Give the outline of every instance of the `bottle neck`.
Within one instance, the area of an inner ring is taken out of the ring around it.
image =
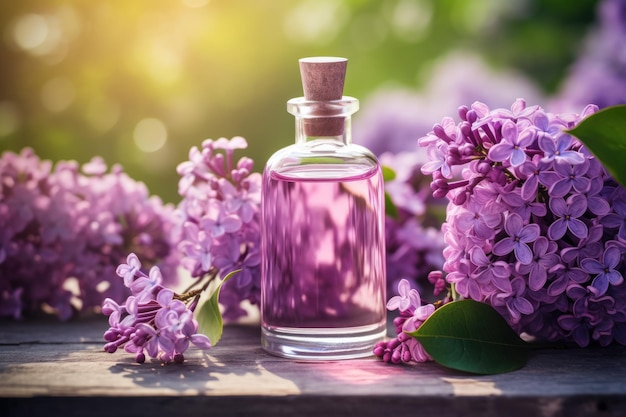
[[[301,97],[289,100],[287,104],[288,112],[294,115],[296,120],[296,136],[295,140],[296,144],[303,144],[308,142],[317,141],[328,143],[330,142],[336,145],[349,145],[351,142],[351,115],[355,113],[358,109],[358,99],[343,96],[341,100],[325,101],[313,101],[307,100]]]
[[[314,118],[296,117],[295,144],[302,144],[313,141],[318,141],[331,142],[342,145],[348,145],[352,143],[351,130],[351,116],[345,116],[343,117],[338,116],[326,118]]]

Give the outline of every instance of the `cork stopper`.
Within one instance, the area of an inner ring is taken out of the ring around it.
[[[317,101],[322,102],[338,100],[342,100],[347,64],[347,59],[338,57],[310,57],[300,59],[299,63],[304,95],[306,101]],[[338,136],[343,134],[344,128],[344,117],[324,117],[324,108],[321,106],[319,114],[314,118],[304,120],[305,135],[310,136]],[[328,113],[332,115],[332,110],[329,109]]]
[[[342,98],[347,64],[347,59],[336,57],[311,57],[299,59],[299,63],[305,99],[313,101],[322,101],[339,100]]]

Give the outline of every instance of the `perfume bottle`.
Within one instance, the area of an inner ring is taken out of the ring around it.
[[[304,96],[287,101],[287,109],[296,119],[295,143],[276,152],[267,162],[263,175],[261,211],[262,261],[261,303],[262,345],[267,352],[284,357],[311,360],[328,360],[353,358],[371,355],[373,346],[384,337],[386,329],[385,282],[384,188],[380,164],[369,150],[351,142],[351,115],[358,110],[359,100],[342,95],[347,62],[345,58],[313,57],[299,60]]]

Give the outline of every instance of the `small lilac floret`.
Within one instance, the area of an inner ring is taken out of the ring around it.
[[[606,227],[611,228],[618,228],[618,237],[626,242],[626,199],[622,198],[618,198],[613,200],[612,205],[614,212],[610,212],[605,216],[601,218],[601,224]]]
[[[606,293],[610,285],[618,285],[622,284],[624,280],[620,271],[615,269],[617,268],[621,261],[622,255],[620,249],[614,245],[606,249],[602,256],[602,261],[591,258],[586,258],[580,261],[582,269],[591,274],[596,274],[596,275],[591,284],[592,290],[597,295],[602,295]]]
[[[451,178],[452,174],[450,166],[448,163],[446,154],[448,146],[445,144],[441,144],[438,146],[430,146],[427,151],[430,158],[430,161],[424,164],[421,169],[422,173],[427,174],[431,174],[436,171],[439,171],[444,178]]]
[[[573,139],[570,135],[562,133],[553,138],[544,134],[538,138],[538,146],[544,153],[544,157],[541,161],[548,162],[553,161],[558,163],[579,164],[584,163],[585,157],[580,153],[570,149]]]
[[[389,299],[387,303],[387,309],[391,311],[398,309],[401,311],[405,311],[412,307],[412,308],[416,308],[421,305],[421,300],[418,292],[416,289],[412,289],[408,280],[402,278],[398,285],[398,293],[400,294]]]
[[[540,236],[540,229],[538,225],[534,224],[523,225],[522,217],[516,213],[512,213],[506,218],[504,226],[508,237],[501,240],[494,245],[493,249],[493,253],[500,256],[513,252],[518,261],[523,264],[529,264],[532,260],[532,252],[528,244],[535,241]]]
[[[117,275],[124,278],[124,285],[128,287],[133,280],[134,280],[135,274],[141,270],[141,264],[137,257],[134,253],[130,253],[127,258],[127,263],[119,265],[116,270]]]
[[[154,291],[159,288],[163,280],[161,272],[159,268],[154,266],[150,269],[148,277],[142,274],[135,280],[131,283],[129,287],[134,295],[141,301],[147,301],[155,298]]]
[[[563,237],[568,230],[574,235],[580,239],[586,238],[588,234],[588,226],[579,218],[584,214],[587,209],[587,202],[584,196],[576,194],[570,197],[567,202],[558,196],[551,199],[549,205],[552,212],[557,218],[549,227],[547,231],[548,237],[553,240],[557,240]]]
[[[531,146],[535,137],[535,131],[531,128],[527,128],[520,132],[517,124],[507,119],[502,128],[503,141],[491,147],[488,153],[488,158],[493,161],[500,162],[508,160],[512,166],[517,167],[526,161],[527,157],[524,149]]]

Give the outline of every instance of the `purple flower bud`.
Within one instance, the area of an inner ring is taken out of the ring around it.
[[[468,107],[463,105],[458,108],[458,114],[461,120],[467,121],[467,115],[469,111],[469,109]]]
[[[104,350],[109,353],[115,353],[117,350],[117,344],[113,343],[108,343],[104,345]]]
[[[466,114],[465,115],[465,119],[471,124],[473,124],[478,118],[478,116],[474,110],[472,109],[473,110],[468,110]]]
[[[477,173],[482,175],[486,175],[487,174],[491,171],[492,167],[491,163],[490,163],[486,161],[480,161],[476,166],[475,168]]]
[[[462,205],[467,201],[468,197],[468,193],[463,190],[461,192],[457,193],[453,196],[452,197],[452,201],[457,205]]]
[[[378,357],[382,357],[386,349],[386,342],[378,342],[375,346],[373,350],[373,354]]]

